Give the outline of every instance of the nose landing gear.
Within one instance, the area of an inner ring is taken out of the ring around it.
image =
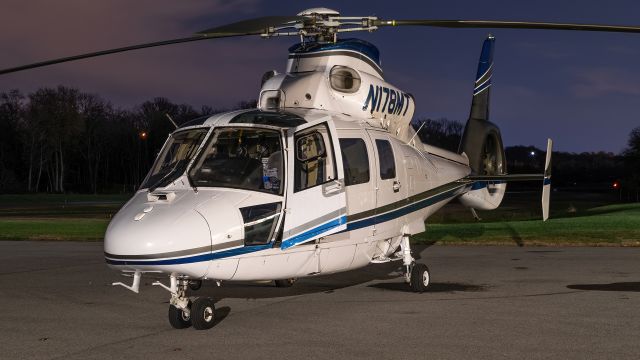
[[[192,326],[197,330],[204,330],[212,328],[215,323],[215,302],[210,297],[199,297],[191,299],[186,296],[187,287],[193,288],[190,281],[186,279],[179,279],[173,274],[170,276],[171,284],[170,288],[159,282],[152,283],[162,287],[171,292],[171,296],[168,314],[169,324],[176,329],[183,329]],[[201,281],[198,285],[197,288],[201,287]]]

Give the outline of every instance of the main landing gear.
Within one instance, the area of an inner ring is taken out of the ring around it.
[[[404,235],[401,241],[401,250],[403,261],[405,282],[409,284],[412,291],[420,293],[426,291],[430,284],[430,275],[428,267],[425,265],[420,263],[416,263],[414,258],[411,256],[411,252],[409,240],[409,236]]]
[[[190,298],[186,296],[187,287],[199,289],[201,285],[201,281],[194,286],[193,283],[186,279],[178,279],[175,275],[171,275],[170,278],[172,286],[168,287],[159,282],[154,282],[153,285],[157,285],[162,287],[171,292],[171,296],[168,314],[169,322],[174,329],[183,329],[192,326],[198,330],[204,330],[212,328],[215,323],[215,304],[212,298],[202,297]]]

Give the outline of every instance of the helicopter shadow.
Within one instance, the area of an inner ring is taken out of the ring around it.
[[[199,291],[191,291],[189,295],[200,296],[209,296],[217,302],[227,298],[254,299],[265,299],[304,295],[325,292],[329,292],[377,280],[388,280],[401,277],[401,270],[397,263],[386,263],[336,274],[314,276],[300,279],[291,287],[283,288],[276,287],[272,281],[256,282],[231,282],[219,287],[212,283],[205,283]]]
[[[445,282],[441,283],[431,283],[428,288],[427,292],[432,293],[442,293],[465,292],[477,292],[486,290],[487,286],[461,283],[454,283]],[[378,283],[369,285],[367,287],[385,290],[404,292],[413,292],[409,286],[404,282],[382,282],[384,283]]]
[[[316,276],[299,279],[293,286],[286,288],[277,288],[272,281],[258,282],[235,282],[225,283],[219,287],[212,282],[205,282],[200,290],[195,291],[189,290],[187,295],[199,297],[203,296],[210,297],[217,303],[225,299],[245,299],[252,300],[281,298],[312,294],[325,293],[329,294],[337,290],[374,282],[366,287],[387,290],[412,292],[409,285],[403,282],[402,262],[391,262],[382,264],[370,265],[362,268],[341,273]],[[429,292],[483,291],[484,287],[475,285],[456,283],[434,283],[430,285]],[[232,313],[233,309],[227,306],[216,308],[216,325],[220,323]],[[431,245],[414,246],[414,259],[420,260],[422,251]],[[391,283],[390,280],[399,280]]]
[[[209,296],[217,302],[226,298],[255,299],[264,299],[303,295],[316,293],[333,291],[377,280],[383,281],[402,278],[402,262],[389,262],[381,264],[370,265],[357,269],[339,273],[307,277],[299,279],[293,286],[286,288],[277,288],[272,281],[252,282],[234,282],[224,283],[219,287],[212,282],[205,282],[200,290],[195,291],[189,290],[189,296]],[[436,242],[430,244],[413,246],[413,255],[416,262],[421,259],[421,252]]]
[[[199,290],[188,290],[188,296],[199,297],[210,297],[217,303],[225,299],[246,299],[251,300],[280,298],[321,293],[331,293],[337,290],[350,287],[377,280],[383,281],[400,278],[402,273],[398,263],[387,263],[366,267],[337,274],[323,275],[299,279],[293,286],[286,288],[275,287],[273,281],[255,282],[235,282],[225,283],[219,287],[213,282],[205,282]],[[227,306],[216,308],[216,326],[231,314],[233,309]]]
[[[640,282],[615,282],[617,283],[599,284],[577,284],[567,285],[567,288],[572,289],[578,290],[593,291],[607,291],[630,292],[640,292]]]

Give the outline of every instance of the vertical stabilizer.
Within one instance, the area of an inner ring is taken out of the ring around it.
[[[489,105],[491,81],[493,70],[493,56],[495,39],[493,35],[489,35],[483,44],[478,66],[476,78],[474,86],[473,96],[470,114],[470,119],[488,121],[489,117]]]

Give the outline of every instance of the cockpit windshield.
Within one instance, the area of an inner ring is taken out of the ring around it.
[[[190,161],[194,156],[199,146],[202,142],[209,129],[193,129],[179,132],[172,134],[157,159],[141,188],[148,188],[152,192],[155,188],[165,186],[176,179],[184,173]]]
[[[219,128],[214,130],[205,147],[188,173],[192,186],[199,187],[228,187],[259,191],[275,194],[282,194],[283,182],[283,163],[281,137],[280,131],[267,129],[245,127],[241,128]]]

